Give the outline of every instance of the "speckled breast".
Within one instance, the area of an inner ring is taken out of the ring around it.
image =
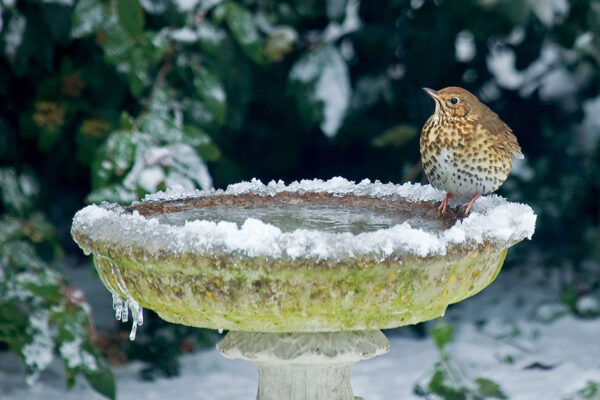
[[[420,143],[420,150],[424,171],[430,183],[438,189],[446,191],[458,196],[471,196],[490,193],[498,189],[507,178],[512,165],[512,155],[493,146],[493,138],[487,133],[482,131],[479,125],[437,124],[430,119],[423,128]]]

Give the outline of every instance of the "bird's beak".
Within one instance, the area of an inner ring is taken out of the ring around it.
[[[423,88],[423,90],[435,100],[441,100],[438,94],[437,95],[437,91],[429,88]]]

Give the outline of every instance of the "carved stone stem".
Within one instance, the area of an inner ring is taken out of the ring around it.
[[[216,346],[225,357],[249,361],[256,365],[259,373],[259,381],[257,400],[354,400],[350,379],[350,372],[354,363],[389,352],[389,342],[380,330],[368,331],[312,333],[277,333],[231,332]]]

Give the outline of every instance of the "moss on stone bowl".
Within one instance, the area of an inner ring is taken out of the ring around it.
[[[358,249],[315,253],[312,247],[321,239],[327,243],[355,243],[358,234],[317,232],[310,238],[293,236],[298,231],[273,233],[255,239],[258,244],[231,244],[230,238],[208,240],[223,234],[220,223],[206,222],[192,230],[170,227],[152,217],[192,208],[227,206],[235,213],[236,208],[259,204],[268,207],[284,204],[300,208],[317,204],[329,207],[358,207],[366,210],[381,209],[419,214],[421,218],[437,219],[436,202],[387,193],[377,195],[319,190],[297,191],[284,187],[274,193],[251,190],[241,193],[219,192],[197,193],[190,197],[146,201],[129,207],[97,206],[86,214],[84,209],[75,218],[72,230],[73,239],[87,252],[93,253],[95,265],[104,284],[110,291],[123,298],[135,300],[143,307],[153,310],[167,321],[191,326],[239,331],[295,332],[341,331],[390,328],[417,323],[443,315],[448,305],[474,295],[492,282],[501,269],[508,247],[527,236],[526,229],[514,236],[469,235],[461,241],[452,239],[457,233],[446,234],[458,224],[466,231],[470,225],[451,214],[442,221],[443,230],[434,237],[445,235],[444,247],[423,252],[422,248],[404,245],[420,230],[410,227],[407,232],[391,226],[389,236],[398,235],[387,244],[379,244],[380,232],[367,232],[357,240],[368,244]],[[286,250],[286,246],[297,246],[299,240],[306,247],[305,254]],[[246,231],[226,225],[227,233],[233,229],[238,237]],[[260,235],[263,230],[246,233]]]

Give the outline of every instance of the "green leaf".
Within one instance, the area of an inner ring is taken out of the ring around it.
[[[203,160],[208,161],[216,161],[221,158],[221,152],[218,147],[214,144],[209,136],[202,130],[194,126],[188,125],[184,127],[183,133],[189,144],[195,148]]]
[[[153,63],[157,63],[163,60],[169,51],[171,47],[170,42],[166,35],[163,31],[155,33],[146,31],[143,35],[142,46],[144,55]]]
[[[478,388],[478,391],[482,398],[488,398],[507,399],[507,397],[502,391],[499,385],[495,382],[489,379],[483,378],[476,378],[475,382]]]
[[[214,116],[208,109],[207,105],[203,101],[187,98],[182,101],[183,107],[185,114],[185,120],[200,126],[205,127],[210,127],[214,126],[216,122]]]
[[[0,341],[8,344],[11,350],[18,353],[27,340],[26,330],[28,325],[28,318],[20,306],[22,299],[15,299],[0,303]]]
[[[139,97],[150,80],[149,72],[150,66],[150,61],[145,53],[139,48],[133,48],[129,60],[129,64],[128,79],[130,91],[135,98]]]
[[[442,322],[438,322],[436,326],[431,330],[431,335],[435,343],[439,350],[443,350],[447,343],[451,341],[453,337],[453,330],[452,326],[446,323]]]
[[[61,283],[57,274],[46,268],[35,274],[31,272],[24,272],[17,275],[15,281],[20,285],[35,295],[47,301],[54,302],[59,302],[62,296],[61,291]]]
[[[597,400],[600,396],[600,384],[596,382],[592,381],[587,381],[586,386],[583,388],[577,391],[577,397],[574,399],[589,400]]]
[[[571,286],[566,286],[562,288],[562,289],[559,296],[561,303],[565,304],[568,307],[572,310],[574,310],[579,296],[576,290]]]
[[[226,93],[222,84],[216,75],[204,68],[197,68],[194,72],[194,76],[193,83],[197,94],[204,102],[209,112],[213,115],[216,122],[221,125],[225,122],[226,106]]]
[[[119,25],[112,25],[106,32],[106,37],[103,43],[104,56],[106,61],[111,64],[115,64],[128,62],[133,48],[135,47],[135,42]]]
[[[131,167],[135,161],[136,149],[136,144],[134,141],[134,133],[127,131],[116,131],[111,134],[103,146],[99,150],[92,166],[92,188],[98,189],[118,179],[121,179]]]
[[[469,391],[467,388],[460,385],[450,383],[448,379],[448,371],[438,361],[435,365],[433,376],[427,387],[431,393],[436,394],[445,400],[477,400],[469,396]]]
[[[53,40],[57,42],[66,43],[68,42],[69,36],[71,30],[72,8],[64,4],[56,3],[55,4],[49,3],[42,3],[40,6],[40,13],[44,21]]]
[[[116,386],[114,376],[112,372],[106,363],[101,357],[97,356],[95,359],[97,363],[97,369],[93,370],[85,369],[84,375],[89,383],[96,391],[112,400],[116,400]]]
[[[371,143],[373,147],[377,147],[378,148],[382,147],[389,146],[401,147],[408,142],[417,135],[418,131],[417,127],[410,125],[402,124],[394,127],[390,128],[385,131],[380,135],[372,139]]]
[[[229,2],[226,6],[225,13],[226,23],[237,42],[245,53],[256,63],[260,65],[266,64],[267,60],[263,52],[263,44],[252,14],[245,8],[237,3]]]
[[[149,102],[148,107],[148,112],[153,114],[154,116],[158,116],[164,118],[170,118],[171,111],[172,107],[172,98],[163,84],[153,89],[152,95]]]
[[[119,23],[132,38],[142,34],[144,25],[144,15],[143,10],[140,6],[138,0],[117,0],[117,12]]]
[[[72,19],[71,36],[74,38],[81,38],[89,35],[95,32],[100,28],[107,17],[108,12],[101,0],[79,0],[75,6]]]
[[[119,125],[122,131],[128,131],[132,130],[135,124],[135,120],[125,111],[123,111],[119,117]]]
[[[226,36],[224,31],[207,21],[202,21],[198,26],[195,32],[198,38],[198,45],[202,50],[210,55],[216,55],[221,49],[222,43]]]
[[[434,373],[430,382],[428,388],[431,393],[439,395],[442,399],[447,400],[466,400],[470,398],[467,395],[467,389],[461,386],[455,387],[448,384],[447,379],[447,374],[446,370],[442,368],[439,362],[436,366]]]
[[[153,113],[147,114],[140,120],[140,131],[144,134],[148,134],[150,138],[154,139],[157,145],[165,143],[178,143],[183,137],[183,133],[180,128],[176,125],[174,121],[170,118]]]

